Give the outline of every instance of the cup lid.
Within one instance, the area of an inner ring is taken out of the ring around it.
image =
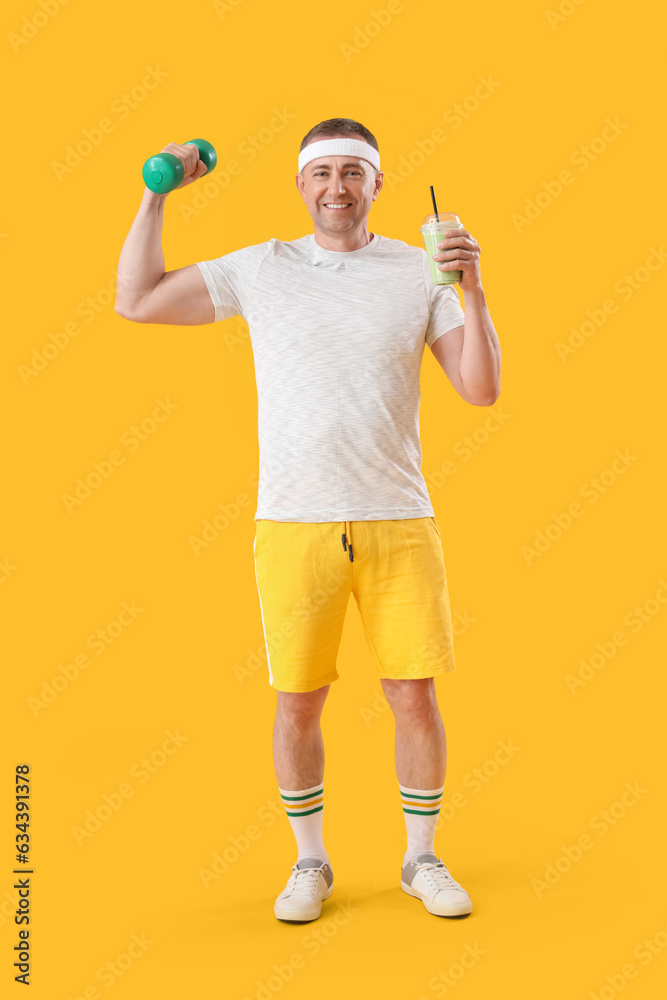
[[[450,224],[450,228],[462,227],[458,215],[450,212],[438,212],[439,220],[440,223]],[[436,223],[436,218],[435,213],[431,213],[424,218],[422,225],[423,226]]]

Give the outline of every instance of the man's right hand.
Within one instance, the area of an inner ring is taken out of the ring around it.
[[[178,158],[181,162],[184,168],[184,180],[173,190],[178,190],[184,187],[203,176],[207,171],[206,163],[199,159],[199,151],[196,146],[189,144],[184,145],[171,142],[166,145],[159,153],[170,153]]]

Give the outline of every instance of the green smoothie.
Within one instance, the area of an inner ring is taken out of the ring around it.
[[[436,284],[451,284],[460,282],[462,274],[461,270],[439,270],[437,266],[445,261],[435,261],[432,255],[444,252],[436,245],[444,239],[444,231],[465,228],[455,213],[439,212],[439,220],[437,222],[434,213],[426,217],[420,229],[428,257],[432,280]]]

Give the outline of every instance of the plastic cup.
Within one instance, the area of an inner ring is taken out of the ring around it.
[[[464,229],[463,225],[456,214],[447,212],[439,212],[439,221],[436,221],[435,213],[426,216],[420,228],[428,257],[433,284],[453,284],[461,281],[462,275],[461,270],[439,270],[437,266],[445,261],[435,261],[432,255],[444,252],[437,247],[437,243],[442,242],[444,232],[453,229]]]

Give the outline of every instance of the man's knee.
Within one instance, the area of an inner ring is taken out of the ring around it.
[[[422,719],[429,720],[439,713],[436,696],[434,678],[407,679],[391,679],[385,678],[381,680],[383,690],[391,708],[396,713],[409,714],[417,720]]]
[[[330,685],[326,685],[313,691],[307,692],[294,692],[276,691],[277,698],[276,715],[283,724],[287,724],[298,729],[307,728],[317,722],[321,713]]]

